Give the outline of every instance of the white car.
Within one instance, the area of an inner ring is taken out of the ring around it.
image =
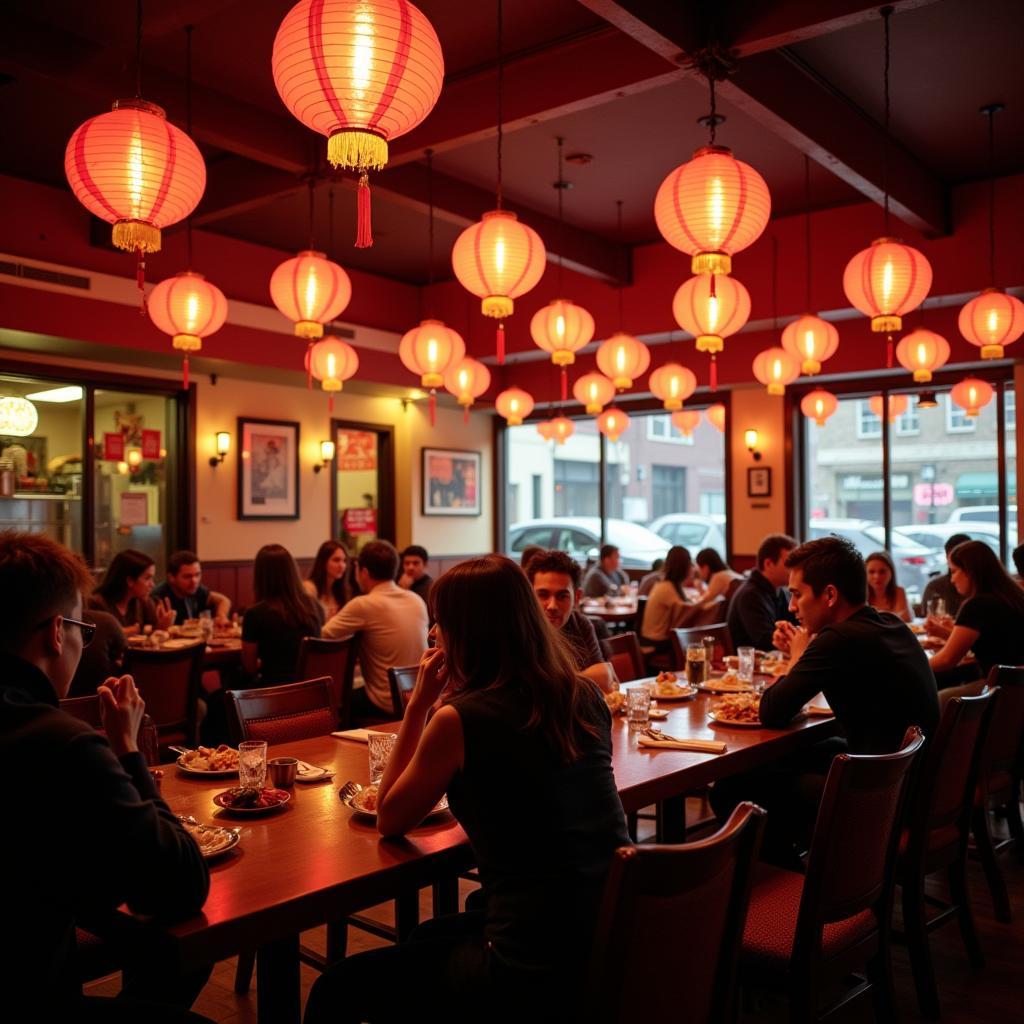
[[[566,552],[582,565],[598,558],[601,544],[599,516],[589,517],[571,517],[531,520],[511,525],[508,535],[508,555],[518,560],[525,547],[536,544],[545,549],[558,549]],[[653,561],[665,557],[671,545],[662,538],[641,525],[610,517],[606,522],[606,542],[619,547],[622,569],[650,569]]]
[[[720,515],[705,515],[693,513],[674,513],[660,517],[649,524],[648,529],[657,534],[673,545],[680,545],[688,548],[693,557],[703,548],[711,548],[717,551],[722,558],[726,559],[726,548],[724,532],[725,517]]]
[[[957,534],[963,534],[974,540],[984,542],[999,558],[1000,554],[1000,540],[998,523],[962,521],[937,524],[912,524],[893,528],[893,532],[939,552],[944,555],[944,547],[949,538]],[[1014,542],[1016,538],[1015,532],[1011,532]]]
[[[980,522],[999,523],[999,507],[995,505],[979,505],[977,506],[963,506],[952,511],[947,522],[949,523]],[[1007,509],[1007,523],[1016,527],[1017,521],[1017,505],[1009,505]]]

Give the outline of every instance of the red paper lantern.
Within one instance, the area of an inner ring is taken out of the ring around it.
[[[486,392],[491,384],[491,373],[484,364],[468,356],[451,364],[444,374],[445,389],[455,396],[458,404],[464,407],[464,422],[468,420],[468,413],[475,400]]]
[[[535,344],[542,350],[550,353],[552,363],[561,368],[561,398],[564,402],[567,397],[567,367],[575,362],[575,354],[593,339],[595,327],[594,319],[586,309],[567,300],[556,299],[536,312],[531,320],[530,331]]]
[[[459,334],[439,320],[427,319],[406,333],[400,341],[399,356],[404,366],[412,372],[420,376],[421,385],[426,388],[436,388],[445,384],[444,375],[448,368],[460,362],[465,357],[465,343]]]
[[[553,419],[550,419],[541,421],[536,424],[537,433],[546,441],[551,441],[554,435],[554,423]]]
[[[612,407],[601,413],[597,418],[597,425],[600,432],[614,442],[630,427],[630,419],[626,413],[616,407]]]
[[[601,344],[596,353],[597,364],[602,373],[611,380],[616,389],[623,390],[632,387],[634,381],[646,372],[650,363],[650,352],[647,346],[634,337],[622,332],[618,332]]]
[[[654,396],[661,400],[666,410],[678,410],[682,408],[684,400],[692,395],[696,389],[697,379],[693,372],[680,364],[668,363],[657,369],[650,375],[649,382],[650,389]]]
[[[65,173],[74,195],[91,214],[113,225],[112,240],[116,247],[132,252],[147,253],[161,250],[161,229],[184,219],[197,206],[206,186],[206,169],[202,156],[191,138],[166,120],[165,112],[158,106],[140,99],[116,100],[111,111],[87,120],[72,134],[65,151]]]
[[[669,174],[660,187],[655,199],[654,212],[659,231],[670,245],[692,256],[691,267],[694,274],[710,273],[724,275],[731,273],[731,255],[746,248],[761,235],[770,217],[771,201],[766,183],[756,170],[734,157],[728,148],[712,145],[697,150],[692,159]]]
[[[896,348],[896,358],[903,367],[913,373],[913,378],[916,382],[923,383],[931,381],[933,373],[948,361],[951,351],[948,343],[942,336],[921,327],[902,338]]]
[[[987,289],[966,304],[959,314],[959,329],[966,340],[980,348],[982,360],[1003,358],[1005,347],[1019,339],[1024,332],[1024,303],[1000,289],[992,287]]]
[[[903,315],[917,307],[927,295],[932,283],[932,272],[929,262],[921,252],[892,238],[880,238],[852,258],[844,269],[843,288],[848,299],[857,310],[870,317],[872,332],[890,333],[901,329]]]
[[[226,319],[228,307],[224,293],[200,274],[186,271],[160,282],[149,295],[147,308],[150,318],[158,329],[172,336],[172,344],[175,349],[185,352],[183,367],[183,385],[188,388],[188,353],[201,351],[202,339],[214,333],[222,327]]]
[[[372,246],[367,170],[380,170],[388,161],[388,142],[410,131],[430,113],[440,95],[444,74],[444,61],[437,35],[424,14],[408,0],[300,0],[282,20],[272,47],[272,74],[283,103],[300,122],[328,138],[327,158],[333,166],[359,171],[359,225],[356,246]]]
[[[680,286],[673,299],[673,315],[682,328],[695,336],[697,351],[716,353],[724,349],[724,338],[738,332],[748,321],[751,308],[750,296],[746,288],[736,278],[710,275],[701,275],[690,278]]]
[[[724,433],[726,425],[726,407],[722,404],[717,403],[707,407],[706,414],[709,423],[719,432]]]
[[[889,395],[888,410],[889,423],[893,423],[909,409],[909,398],[904,394]],[[883,417],[883,395],[874,395],[869,400],[869,407],[871,412],[880,419]]]
[[[521,389],[513,387],[502,391],[495,399],[495,409],[507,422],[509,426],[521,425],[523,421],[532,411],[534,407],[534,400],[530,394]]]
[[[782,395],[785,391],[785,386],[795,381],[801,372],[797,359],[784,349],[776,346],[763,351],[756,356],[752,365],[754,376],[765,385],[769,395]]]
[[[817,389],[808,393],[802,398],[800,406],[802,412],[806,417],[815,421],[819,426],[823,426],[826,420],[834,414],[838,407],[838,400],[833,393],[821,389]]]
[[[700,422],[701,414],[698,410],[683,409],[672,413],[671,421],[676,428],[684,437],[690,437]]]
[[[573,387],[573,394],[577,401],[584,405],[587,413],[597,414],[615,397],[615,385],[604,375],[597,373],[588,373],[577,379]]]
[[[346,272],[321,252],[306,250],[279,265],[270,279],[270,293],[273,303],[284,316],[295,323],[294,333],[299,338],[314,339],[322,337],[324,324],[336,318],[347,306],[351,297],[351,282]]]
[[[305,367],[308,374],[320,381],[322,390],[328,393],[329,401],[329,411],[333,412],[333,394],[342,391],[344,381],[350,379],[358,370],[359,360],[355,349],[346,342],[334,336],[329,335],[306,348]]]
[[[985,381],[977,378],[969,377],[956,384],[951,391],[951,400],[964,409],[966,417],[977,417],[980,410],[992,400],[994,393],[992,386]]]
[[[566,440],[574,434],[575,430],[575,425],[572,420],[564,416],[559,416],[550,421],[552,432],[552,438],[559,445],[564,444]]]
[[[822,363],[836,352],[839,342],[839,335],[837,330],[832,324],[813,314],[807,314],[788,324],[783,331],[781,340],[782,348],[801,361],[801,369],[804,374],[813,375],[820,372]]]

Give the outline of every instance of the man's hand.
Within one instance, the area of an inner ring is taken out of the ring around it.
[[[789,645],[790,669],[793,667],[803,654],[813,638],[804,627],[794,628],[794,630]]]
[[[130,674],[118,678],[110,677],[98,689],[101,719],[111,747],[117,757],[138,751],[137,739],[139,730],[145,711],[145,704]]]
[[[156,628],[162,630],[167,630],[170,626],[174,624],[176,617],[176,612],[172,607],[168,597],[155,601],[156,619]]]
[[[776,627],[772,639],[773,646],[783,652],[789,655],[793,637],[797,631],[795,626],[787,620],[778,620],[775,624]]]
[[[397,581],[399,587],[408,590],[412,588],[412,586],[415,581],[412,576],[407,573],[403,573]]]

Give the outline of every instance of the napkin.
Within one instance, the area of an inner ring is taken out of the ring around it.
[[[331,735],[338,738],[352,740],[358,742],[367,743],[370,730],[362,728],[331,732]]]
[[[692,739],[686,740],[667,736],[662,739],[657,739],[645,734],[640,734],[638,741],[639,746],[657,749],[674,749],[716,754],[726,753],[727,745],[723,742]]]
[[[825,704],[819,705],[811,704],[806,706],[805,712],[810,716],[832,717],[834,714],[833,710]]]

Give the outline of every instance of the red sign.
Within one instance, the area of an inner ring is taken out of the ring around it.
[[[376,470],[377,466],[377,438],[375,432],[339,430],[337,434],[336,447],[338,471]]]
[[[161,458],[161,434],[160,430],[144,429],[141,432],[141,450],[143,458],[153,460]]]
[[[123,434],[119,432],[117,433],[104,433],[104,451],[103,460],[121,462],[125,460],[125,439]]]
[[[361,534],[368,534],[377,535],[377,510],[370,508],[345,509],[342,519],[343,530],[352,535]]]
[[[948,506],[954,502],[954,490],[951,483],[921,483],[915,485],[913,490],[914,504],[921,506]]]

